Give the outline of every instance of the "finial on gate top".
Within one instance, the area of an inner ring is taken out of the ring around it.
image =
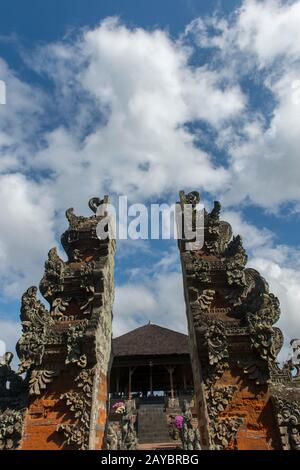
[[[185,193],[184,189],[179,192],[181,206],[182,205],[187,204],[191,204],[193,207],[200,203],[200,196],[199,192],[195,191],[193,191],[189,193]]]
[[[221,210],[221,203],[218,201],[214,201],[214,206],[211,212],[210,211],[210,216],[212,219],[219,220],[219,218]]]
[[[88,204],[90,209],[96,214],[99,207],[100,206],[104,204],[108,204],[109,202],[109,196],[107,195],[105,195],[103,199],[97,198],[99,197],[94,197],[90,199]]]
[[[106,216],[107,214],[105,208],[109,203],[109,196],[105,195],[103,199],[96,197],[90,199],[88,203],[89,207],[96,216],[86,217],[82,216],[78,216],[74,213],[74,209],[70,208],[66,210],[66,217],[69,222],[69,228],[72,230],[77,230],[85,227],[88,223],[94,224],[97,218]],[[101,213],[98,212],[100,206],[104,206],[104,211]]]

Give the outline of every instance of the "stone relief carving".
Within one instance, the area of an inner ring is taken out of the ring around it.
[[[59,297],[57,297],[53,300],[52,305],[51,314],[54,319],[58,320],[63,318],[66,311],[69,306],[70,302],[72,299],[72,297],[67,297],[63,298]]]
[[[193,417],[189,407],[188,401],[184,400],[182,408],[182,412],[183,420],[182,428],[180,434],[182,445],[183,450],[199,450],[201,449],[199,428],[193,426]]]
[[[108,450],[120,450],[121,444],[120,433],[113,424],[114,423],[109,423],[107,430],[105,448]]]
[[[215,423],[212,423],[210,430],[210,434],[212,441],[212,450],[222,450],[227,448],[235,437],[237,433],[239,428],[243,421],[242,418],[225,418],[219,420]]]
[[[124,415],[122,416],[121,431],[121,439],[120,450],[136,450],[137,445],[138,441],[134,423],[134,418],[130,404],[126,402],[126,409]]]
[[[283,398],[279,396],[274,395],[272,398],[276,412],[278,422],[282,445],[283,450],[300,450],[300,403],[299,396],[297,400],[292,400],[289,398]]]
[[[213,449],[220,450],[227,448],[234,437],[243,421],[241,417],[225,418],[221,415],[229,405],[236,390],[237,390],[237,386],[229,386],[217,387],[211,386],[206,389],[206,396],[209,419],[209,432],[211,439]]]
[[[88,325],[88,321],[84,320],[79,323],[75,324],[70,324],[67,333],[67,355],[65,360],[65,364],[75,364],[82,368],[86,367],[87,363],[87,359],[86,355],[81,353],[81,341],[84,336],[86,330]]]
[[[19,395],[23,393],[25,388],[24,382],[21,376],[13,370],[12,371],[11,364],[14,356],[11,352],[7,352],[1,357],[0,355],[0,397],[10,397]],[[1,406],[1,398],[0,400],[0,408]]]
[[[61,399],[66,401],[66,403],[73,416],[73,420],[72,424],[60,424],[57,429],[58,432],[62,432],[64,436],[64,445],[71,446],[79,450],[87,450],[89,443],[90,413],[92,405],[92,393],[93,387],[94,369],[83,369],[76,378],[75,381],[77,385],[78,391],[68,392],[62,395]]]
[[[226,334],[225,325],[222,321],[211,321],[207,324],[207,328],[205,332],[205,338],[208,350],[208,356],[209,364],[211,365],[223,363],[228,363],[228,359],[229,355],[228,350],[228,346]]]
[[[18,448],[22,435],[24,411],[26,404],[26,384],[22,377],[10,368],[13,357],[13,353],[7,352],[0,358],[0,450],[14,450]]]
[[[248,377],[258,385],[267,384],[270,380],[270,376],[269,371],[264,362],[256,360],[249,358],[251,359],[247,359],[237,361],[237,366],[241,368],[244,374],[250,376]]]
[[[88,204],[90,209],[96,214],[100,206],[109,202],[109,198],[107,195],[102,199],[95,197],[90,199]]]
[[[18,410],[7,409],[3,412],[0,412],[0,450],[14,450],[18,448],[22,436],[23,424],[23,412]]]
[[[48,330],[54,323],[54,321],[44,306],[37,298],[37,287],[30,287],[25,293],[22,298],[21,311],[21,321],[23,333],[16,347],[20,360],[19,373],[23,373],[32,367],[33,365],[40,366],[43,358]]]
[[[201,310],[208,311],[211,304],[213,300],[215,295],[215,291],[211,289],[205,289],[202,294],[198,297],[197,302],[199,305],[201,309]]]
[[[222,412],[226,409],[230,402],[232,398],[234,393],[237,389],[237,386],[233,386],[213,387],[214,386],[207,388],[206,392],[206,396],[209,416],[212,421],[216,420],[220,412]]]
[[[59,372],[60,371],[54,370],[33,370],[30,377],[29,382],[29,394],[32,395],[40,395],[42,390],[46,389],[47,385],[53,381],[54,377],[58,376]]]
[[[79,228],[79,227],[87,221],[87,218],[82,216],[76,216],[73,208],[70,208],[66,210],[66,217],[69,223],[69,228],[73,230],[75,230]]]
[[[57,253],[57,249],[54,247],[49,251],[48,255],[48,259],[45,264],[45,273],[40,283],[40,290],[45,299],[51,303],[57,293],[61,292],[61,285],[63,281],[64,274],[65,264],[60,258]]]

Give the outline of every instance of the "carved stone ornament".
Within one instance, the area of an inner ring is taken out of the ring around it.
[[[120,450],[136,450],[138,442],[137,435],[135,428],[134,421],[134,417],[132,412],[132,408],[129,403],[126,403],[125,408],[125,412],[122,417],[121,428],[121,439]]]
[[[116,427],[113,423],[109,423],[107,430],[106,436],[105,447],[108,450],[120,450],[121,445],[120,442],[120,433]]]
[[[11,369],[11,363],[13,359],[14,355],[10,352],[6,352],[2,357],[0,355],[0,397],[10,397],[12,398],[17,396],[21,397],[22,393],[24,393],[25,387],[24,381],[22,377],[17,373]],[[0,409],[1,407],[1,399],[0,401]]]
[[[0,359],[0,450],[13,450],[18,448],[22,435],[24,413],[27,402],[26,395],[27,390],[26,383],[20,375],[11,369],[11,363],[13,358],[13,354],[7,351]]]
[[[37,298],[37,287],[30,287],[25,293],[22,298],[21,313],[21,321],[23,333],[16,347],[20,360],[19,373],[23,373],[29,369],[34,365],[39,367],[41,365],[45,349],[46,339],[49,328],[54,325],[54,321],[45,307]]]
[[[210,429],[210,434],[212,442],[212,450],[221,450],[226,449],[235,437],[237,433],[239,428],[243,422],[242,418],[226,418],[218,420],[216,423],[212,423]]]
[[[275,396],[272,397],[276,413],[279,428],[282,445],[283,450],[300,450],[300,399],[293,401],[287,397],[287,399]]]
[[[208,359],[210,365],[218,364],[222,362],[227,364],[229,355],[228,351],[228,347],[225,326],[222,321],[210,321],[205,332],[205,338],[208,350]]]
[[[70,411],[73,416],[73,420],[72,424],[60,424],[57,429],[58,432],[62,432],[64,436],[64,444],[78,450],[88,450],[89,441],[90,418],[92,403],[93,380],[94,374],[94,369],[83,369],[76,378],[75,381],[77,385],[78,391],[68,392],[62,395],[61,399],[65,400]]]
[[[212,449],[217,450],[226,449],[229,445],[236,434],[240,425],[241,425],[243,421],[240,417],[228,418],[223,418],[221,414],[230,404],[234,393],[237,389],[237,386],[229,386],[217,387],[211,386],[206,388],[206,399],[209,418],[209,431]]]
[[[188,401],[184,400],[182,410],[183,421],[180,436],[182,442],[182,446],[183,450],[201,450],[200,437],[199,429],[193,425],[193,417],[189,407]]]
[[[21,411],[7,409],[3,412],[0,411],[0,450],[14,450],[18,448],[22,436],[23,422],[23,412]]]
[[[54,247],[49,251],[48,255],[48,259],[45,264],[45,273],[40,283],[40,288],[41,292],[46,299],[51,303],[55,299],[56,295],[60,293],[62,285],[64,281],[64,276],[65,264],[63,260],[61,260],[57,253],[57,249]]]
[[[46,370],[33,370],[30,377],[29,382],[29,394],[32,395],[40,395],[42,390],[46,389],[47,385],[53,381],[54,377],[58,376],[59,372],[60,371]]]
[[[206,397],[209,417],[212,421],[216,420],[220,412],[223,412],[227,407],[232,399],[234,393],[238,388],[235,386],[213,387],[213,386],[207,389]]]
[[[244,374],[250,376],[248,377],[258,385],[267,384],[270,380],[270,375],[269,370],[266,366],[264,361],[255,360],[250,358],[251,359],[247,359],[241,360],[237,362],[237,366],[241,368]]]
[[[67,333],[67,355],[65,360],[65,364],[75,364],[82,368],[86,367],[87,363],[87,359],[86,355],[81,353],[81,341],[83,337],[88,325],[88,321],[84,320],[79,323],[69,326]]]

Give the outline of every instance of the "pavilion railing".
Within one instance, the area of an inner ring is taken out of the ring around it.
[[[162,405],[166,408],[182,408],[183,402],[185,400],[193,407],[193,391],[177,391],[174,397],[171,397],[171,392],[166,391],[164,395],[155,395],[143,396],[142,393],[138,394],[133,393],[130,400],[130,404],[132,409],[138,409],[142,405]],[[109,405],[109,409],[111,413],[114,413],[116,404],[120,403],[124,403],[124,406],[129,400],[128,395],[122,394],[114,395],[110,396]]]

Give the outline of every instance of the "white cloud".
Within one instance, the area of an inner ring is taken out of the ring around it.
[[[116,296],[114,308],[114,335],[118,336],[137,327],[146,324],[149,320],[153,323],[186,333],[187,329],[182,279],[181,273],[172,272],[161,273],[153,277],[149,277],[141,283],[136,282],[117,286],[116,291]]]
[[[186,29],[186,37],[194,36],[199,47],[214,48],[211,64],[213,71],[225,68],[233,83],[248,80],[252,83],[248,93],[249,101],[254,100],[257,93],[261,94],[261,101],[256,103],[254,112],[250,107],[239,122],[220,131],[217,142],[223,150],[227,149],[230,159],[231,182],[224,188],[226,195],[223,200],[230,205],[248,198],[262,206],[273,208],[287,201],[297,202],[300,198],[299,180],[300,174],[299,154],[300,140],[299,100],[295,99],[297,91],[295,87],[300,78],[300,1],[285,2],[278,0],[268,0],[263,2],[255,0],[245,0],[230,19],[213,16],[206,19],[197,19]]]
[[[269,0],[262,2],[255,0],[245,0],[238,15],[236,35],[238,45],[241,50],[252,51],[257,57],[261,67],[268,65],[278,58],[292,60],[299,59],[299,54],[300,32],[299,26],[300,18],[300,1],[285,2],[280,0]]]
[[[227,211],[222,212],[222,218],[231,224],[235,233],[241,235],[247,248],[248,249],[253,250],[258,249],[262,247],[264,248],[271,245],[274,237],[274,234],[269,230],[265,228],[260,230],[252,224],[244,220],[240,212],[232,211],[227,210]]]
[[[57,128],[45,136],[46,146],[35,156],[35,168],[47,168],[56,174],[53,190],[61,192],[63,186],[65,198],[60,200],[61,205],[67,200],[78,201],[77,187],[83,180],[88,183],[81,185],[80,200],[91,190],[100,192],[107,188],[112,192],[123,193],[142,199],[164,194],[169,191],[177,192],[181,187],[202,187],[214,191],[221,188],[229,178],[223,166],[215,166],[207,153],[196,146],[193,133],[187,128],[186,123],[201,119],[221,128],[224,122],[237,117],[245,107],[245,99],[238,85],[224,82],[224,77],[206,67],[193,67],[189,66],[190,50],[171,39],[162,29],[149,32],[139,28],[130,30],[115,19],[109,19],[102,22],[98,27],[83,34],[73,46],[62,44],[42,49],[35,59],[35,65],[40,71],[46,61],[48,73],[56,82],[58,99],[68,115],[75,90],[79,104],[74,120],[74,126]],[[88,130],[84,125],[85,121],[94,122]]]
[[[12,297],[19,296],[28,286],[39,281],[43,272],[43,265],[42,260],[46,258],[47,252],[54,243],[54,238],[52,234],[53,225],[52,221],[53,215],[53,208],[52,203],[39,185],[27,180],[22,174],[11,174],[7,175],[0,175],[0,198],[1,202],[0,213],[1,222],[0,235],[0,266],[1,288],[2,294]]]
[[[0,76],[7,84],[7,105],[1,108],[0,135],[0,164],[1,180],[6,199],[17,197],[19,206],[24,195],[22,217],[15,217],[15,208],[11,203],[1,207],[1,220],[6,220],[6,227],[0,235],[0,256],[4,262],[1,269],[5,276],[5,292],[12,295],[20,288],[21,277],[36,279],[36,263],[43,264],[45,247],[53,238],[53,231],[61,232],[62,214],[67,207],[73,206],[77,212],[86,213],[86,201],[93,195],[107,193],[123,193],[139,201],[152,197],[161,197],[171,191],[175,198],[182,187],[197,187],[215,192],[223,187],[230,176],[225,168],[212,162],[210,155],[196,145],[194,135],[186,124],[201,118],[221,129],[228,120],[236,118],[245,106],[245,99],[237,84],[225,83],[220,74],[203,67],[189,66],[190,49],[170,38],[166,32],[159,29],[149,32],[141,28],[131,29],[111,18],[104,21],[94,29],[82,31],[73,43],[67,41],[46,45],[34,51],[27,64],[37,72],[52,80],[53,90],[48,98],[35,85],[23,83],[4,61],[0,61]],[[27,242],[32,238],[37,240],[37,245]],[[20,186],[14,197],[15,186]],[[56,216],[52,226],[54,211]]]
[[[28,163],[28,158],[35,152],[39,142],[38,133],[40,126],[40,121],[43,113],[43,119],[45,119],[43,108],[47,102],[45,95],[36,87],[34,88],[20,79],[14,71],[8,67],[7,63],[0,58],[0,79],[4,81],[6,89],[6,104],[0,106],[0,172],[10,171],[14,171],[20,168],[25,171]]]
[[[288,61],[298,59],[299,53],[300,32],[299,28],[300,14],[300,4],[298,0],[285,1],[281,0],[243,0],[240,7],[235,10],[231,17],[220,17],[213,15],[193,20],[186,28],[185,35],[195,35],[198,46],[202,48],[219,48],[223,54],[231,57],[239,51],[249,54],[251,60],[255,60],[260,68],[271,66],[276,59]]]

